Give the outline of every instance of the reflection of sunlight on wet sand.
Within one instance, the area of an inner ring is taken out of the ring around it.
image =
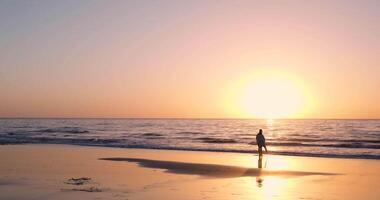
[[[265,153],[262,159],[262,168],[269,171],[274,170],[281,170],[290,169],[296,166],[296,163],[292,162],[292,160],[287,158],[283,156],[271,155],[267,155]],[[254,157],[239,160],[239,165],[241,166],[254,168],[258,168],[258,156],[254,156]]]
[[[285,186],[286,182],[286,179],[281,178],[277,177],[264,177],[266,178],[262,178],[262,180],[258,196],[262,198],[258,198],[268,200],[281,198],[282,197],[282,193],[284,193]]]
[[[286,178],[265,176],[261,176],[261,177],[252,178],[251,180],[251,184],[248,186],[241,186],[243,187],[250,188],[249,191],[252,200],[259,199],[269,200],[280,199],[291,199],[293,198],[289,198],[289,190],[292,186],[291,187],[292,183]]]
[[[287,186],[291,184],[287,178],[276,176],[271,176],[259,175],[254,179],[256,188],[258,189],[254,199],[263,199],[267,200],[276,199],[282,199],[286,195],[288,191]],[[284,157],[265,155],[262,159],[262,164],[263,170],[270,171],[278,170],[282,170],[286,168],[290,168],[296,164],[291,162],[291,160]],[[258,161],[258,165],[256,167],[260,168],[260,161],[258,157],[256,157],[256,161]]]
[[[291,169],[291,168],[296,166],[296,162],[292,162],[292,159],[282,156],[264,154],[263,158],[262,159],[262,168],[266,170],[282,170]],[[239,158],[235,158],[235,163],[238,163],[239,166],[253,168],[258,168],[258,161],[259,157],[257,156],[244,155]]]
[[[290,162],[290,160],[283,157],[273,156],[265,156],[263,159],[263,163],[265,167],[266,170],[282,170],[286,168],[290,168],[294,165]]]

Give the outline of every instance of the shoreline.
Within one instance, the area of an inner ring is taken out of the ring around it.
[[[181,151],[204,152],[211,152],[230,153],[247,154],[251,154],[255,155],[259,153],[254,150],[249,150],[245,151],[241,150],[235,150],[201,149],[181,148],[175,147],[177,148],[163,147],[158,148],[150,147],[128,147],[120,145],[120,146],[116,145],[112,146],[103,145],[89,144],[74,144],[60,143],[56,143],[50,142],[52,143],[0,143],[0,146],[5,145],[65,145],[72,146],[95,147],[113,148],[124,149],[137,149],[154,150],[158,150]],[[359,155],[335,155],[329,154],[331,155],[326,156],[326,154],[322,154],[300,153],[294,153],[270,152],[268,153],[263,154],[266,155],[291,156],[300,157],[323,158],[328,158],[349,159],[353,159],[376,160],[380,160],[380,155],[375,155],[371,156],[367,155],[363,157]]]

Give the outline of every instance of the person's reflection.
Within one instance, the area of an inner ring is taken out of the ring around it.
[[[262,155],[258,157],[258,168],[261,169],[262,169],[262,162],[263,156]]]
[[[263,156],[261,155],[259,155],[258,160],[258,169],[260,170],[258,176],[256,178],[256,182],[258,187],[262,187],[263,185],[263,183],[264,179],[262,178],[261,177],[262,161]]]
[[[256,178],[256,182],[258,187],[260,188],[264,185],[263,184],[264,179],[259,176],[257,177]]]

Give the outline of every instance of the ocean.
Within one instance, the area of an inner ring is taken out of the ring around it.
[[[228,119],[0,119],[0,144],[26,144],[30,143],[47,144],[63,144],[131,148],[164,149],[182,150],[257,153],[257,147],[255,143],[255,137],[259,129],[262,129],[267,142],[267,147],[271,154],[305,156],[353,158],[380,159],[380,120],[288,120],[284,119],[276,120]]]

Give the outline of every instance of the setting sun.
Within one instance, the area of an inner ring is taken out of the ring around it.
[[[317,199],[328,200],[380,200],[380,58],[380,0],[313,1],[299,0],[220,0],[190,0],[186,1],[166,0],[126,0],[122,1],[82,0],[0,0],[0,199],[87,200],[99,199],[160,200],[218,200],[222,199],[271,200]]]
[[[288,82],[281,80],[277,80],[265,79],[256,81],[246,86],[242,93],[241,100],[242,105],[250,115],[255,116],[262,118],[270,118],[287,117],[292,114],[296,112],[300,109],[301,96],[298,90]]]
[[[268,119],[279,118],[289,118],[296,117],[308,110],[307,106],[310,102],[310,100],[302,82],[289,75],[283,75],[286,73],[263,72],[265,73],[257,73],[253,76],[249,76],[235,83],[229,90],[229,109],[239,116],[245,117],[264,118]]]

